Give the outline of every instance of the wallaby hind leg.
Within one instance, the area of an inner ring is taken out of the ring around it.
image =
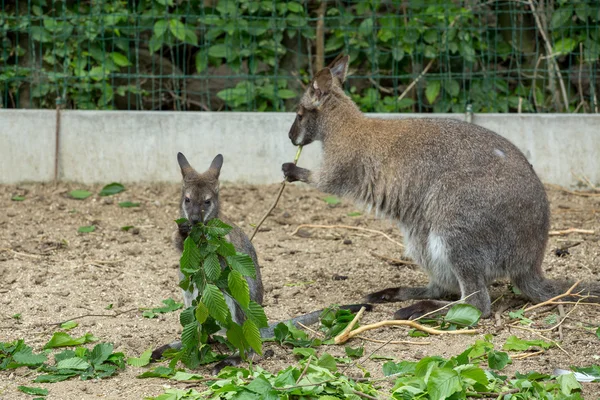
[[[390,288],[369,294],[362,300],[367,303],[375,303],[396,302],[408,300],[429,299],[437,299],[446,297],[451,295],[450,293],[437,285],[431,283],[425,287],[410,287],[402,286],[394,288]]]

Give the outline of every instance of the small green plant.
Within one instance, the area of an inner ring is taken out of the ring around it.
[[[224,238],[233,228],[218,219],[212,219],[206,225],[201,223],[193,226],[189,235],[184,242],[184,247],[180,262],[180,270],[184,277],[179,286],[184,290],[198,289],[199,296],[193,301],[193,305],[182,312],[180,316],[180,322],[183,327],[181,339],[183,349],[170,355],[173,359],[171,367],[179,360],[189,368],[194,368],[201,364],[209,363],[222,358],[211,350],[208,344],[209,337],[224,328],[226,335],[226,343],[232,348],[238,350],[243,359],[250,349],[262,354],[262,342],[259,329],[268,326],[267,319],[262,306],[250,299],[250,292],[245,277],[256,277],[255,265],[248,255],[236,252],[235,247]],[[237,303],[243,311],[247,318],[242,326],[233,321],[225,296]],[[186,223],[185,218],[175,221],[179,224]]]
[[[116,194],[121,192],[125,190],[125,188],[122,184],[115,182],[113,182],[103,187],[99,194],[101,196],[108,196]]]
[[[126,201],[127,202],[122,202],[118,203],[119,207],[124,208],[128,208],[139,207],[141,203],[137,202],[138,203],[134,202]]]
[[[183,303],[177,302],[171,298],[161,301],[165,305],[161,307],[157,307],[149,309],[143,309],[143,317],[150,318],[154,318],[159,314],[171,312],[181,309],[183,307]]]
[[[87,198],[91,196],[92,194],[91,192],[84,190],[74,190],[70,192],[69,191],[69,196],[74,199],[82,200]]]
[[[78,232],[83,233],[90,233],[95,231],[96,230],[96,226],[95,225],[92,225],[88,226],[82,226],[78,228]]]
[[[26,198],[23,196],[16,195],[11,198],[12,201],[24,201]]]
[[[72,329],[78,326],[78,323],[74,321],[68,321],[60,325],[61,329],[68,330]]]

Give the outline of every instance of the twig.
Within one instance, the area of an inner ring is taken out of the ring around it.
[[[558,305],[559,315],[562,319],[557,325],[558,328],[559,338],[562,342],[564,339],[562,325],[562,323],[566,320],[567,316],[565,314],[563,305]],[[574,306],[573,308],[569,313],[575,308]]]
[[[565,230],[559,230],[551,231],[549,232],[549,236],[556,236],[567,235],[572,233],[587,234],[593,234],[596,232],[593,230],[589,230],[574,228],[569,228]]]
[[[314,383],[310,383],[306,384],[296,385],[281,387],[277,387],[273,386],[272,389],[279,390],[289,390],[297,388],[307,387],[314,386],[320,386],[334,381],[339,378],[334,378],[330,379]]]
[[[580,42],[579,45],[580,57],[579,61],[580,63],[579,67],[578,84],[578,88],[580,96],[580,105],[584,105],[584,113],[586,110],[586,104],[583,93],[582,80],[583,57],[583,42]]]
[[[334,340],[335,344],[340,344],[344,343],[351,338],[357,336],[366,331],[376,329],[385,326],[408,326],[433,335],[440,335],[449,334],[453,335],[458,334],[473,334],[479,332],[475,329],[463,330],[445,331],[427,327],[415,322],[411,320],[385,320],[387,321],[382,321],[372,324],[362,326],[350,332],[346,335],[340,334]]]
[[[416,263],[411,261],[393,258],[388,257],[386,256],[380,255],[374,252],[371,252],[371,255],[382,260],[394,265],[419,265]]]
[[[313,357],[313,355],[311,354],[308,359],[306,365],[301,374],[296,381],[296,383],[297,385],[300,381],[305,375],[309,367]]]
[[[336,336],[334,340],[337,345],[338,343],[339,345],[338,340],[339,337],[348,336],[350,332],[358,322],[362,316],[366,309],[363,305],[353,319],[346,327],[338,336]]]
[[[545,350],[541,350],[531,353],[523,353],[512,356],[511,355],[511,359],[514,359],[519,360],[531,357],[536,356],[545,352]]]
[[[573,284],[566,292],[560,295],[554,297],[543,302],[536,304],[525,309],[524,308],[524,313],[540,307],[551,304],[555,301],[560,299],[571,295],[573,290],[578,286],[581,281],[582,280],[579,280]]]
[[[124,261],[124,259],[118,259],[116,260],[91,260],[90,263],[93,264],[103,265],[114,264],[119,263]]]
[[[576,191],[572,191],[565,188],[561,186],[553,184],[546,184],[546,186],[562,191],[569,194],[585,197],[600,197],[600,193],[591,193]]]
[[[27,257],[34,258],[38,259],[42,257],[41,255],[32,254],[26,253],[18,252],[12,249],[8,248],[2,248],[1,250],[0,248],[0,252],[10,252],[16,255],[24,256]]]
[[[307,326],[300,322],[297,322],[295,323],[304,329],[312,333],[316,336],[318,337],[322,337],[324,336],[320,333]]]
[[[315,68],[317,72],[321,71],[324,67],[324,51],[325,41],[324,37],[325,31],[325,21],[324,19],[326,11],[326,0],[322,0],[317,12],[318,16],[316,27],[316,53]]]
[[[417,318],[414,319],[414,321],[417,321],[425,317],[436,313],[455,304],[460,303],[478,293],[479,293],[479,289],[478,291],[472,293],[458,300],[451,302],[450,302],[439,308],[435,310],[426,313]]]
[[[425,341],[421,342],[413,341],[406,341],[402,340],[396,341],[385,341],[383,340],[370,338],[362,336],[356,336],[356,338],[367,341],[375,343],[396,344],[400,344],[421,345],[430,345],[431,343],[432,342]]]
[[[382,86],[373,79],[374,78],[368,77],[369,81],[375,86],[376,86],[378,90],[384,93],[389,94],[393,94],[394,92],[394,90],[392,89],[386,88]]]
[[[342,375],[344,375],[348,369],[352,368],[360,362],[363,362],[371,357],[371,356],[384,347],[392,341],[392,339],[388,339],[390,340],[384,342],[381,346],[378,347],[374,350],[368,355],[360,359],[355,360],[353,363],[347,366],[341,372]]]
[[[353,393],[360,397],[374,400],[378,400],[378,398],[367,394],[363,392],[359,391],[353,389],[352,392]]]
[[[286,180],[284,179],[281,184],[281,186],[277,196],[275,200],[271,206],[256,226],[250,238],[251,242],[258,231],[260,227],[268,217],[275,208],[285,188]],[[298,146],[297,152],[293,162],[297,164],[299,158],[302,150],[302,146]]]
[[[408,93],[418,82],[429,70],[433,64],[435,60],[435,58],[431,60],[430,61],[417,78],[411,82],[408,86],[399,97],[398,96],[397,102],[401,101]]]
[[[85,314],[75,317],[73,317],[63,321],[55,323],[47,323],[43,325],[57,325],[59,326],[67,322],[87,317],[113,317],[113,318],[132,311],[136,311],[139,309],[137,308],[134,308],[123,311],[112,314]]]
[[[292,236],[298,233],[301,228],[311,228],[334,229],[338,229],[336,228],[345,229],[363,231],[378,234],[385,237],[388,240],[396,244],[401,247],[405,247],[400,242],[396,241],[389,236],[383,232],[376,230],[365,228],[353,226],[343,225],[320,225],[306,224],[302,224],[297,227],[290,235]]]
[[[538,14],[536,11],[533,0],[528,0],[529,5],[534,16],[536,23],[544,41],[548,55],[552,55],[553,53],[552,47],[550,42],[543,27]],[[558,78],[564,103],[565,111],[568,112],[569,108],[569,104],[565,86],[558,64],[555,58],[551,57],[550,59],[555,71],[557,78]]]
[[[533,97],[534,103],[536,110],[539,114],[540,111],[539,106],[537,99],[536,92],[536,87],[537,73],[539,65],[542,59],[542,56],[540,55],[537,60],[534,68],[532,82]]]

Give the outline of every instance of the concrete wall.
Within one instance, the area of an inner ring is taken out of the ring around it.
[[[287,135],[295,114],[289,113],[133,112],[120,111],[63,111],[61,116],[59,163],[59,176],[61,180],[89,183],[167,181],[178,182],[180,177],[175,155],[180,150],[198,170],[205,170],[216,154],[223,153],[225,160],[222,175],[224,181],[256,183],[272,183],[281,181],[280,165],[293,159],[296,152]],[[593,182],[600,182],[600,115],[479,114],[473,116],[473,121],[506,137],[518,146],[526,155],[544,182],[569,186],[576,184],[577,176],[584,175]],[[0,183],[13,183],[25,181],[52,181],[54,169],[56,113],[51,110],[0,110]],[[299,165],[310,168],[317,166],[321,156],[320,145],[314,144],[304,148]],[[396,114],[373,114],[378,118],[422,117],[426,115]],[[447,117],[464,119],[464,115],[428,115],[426,117]]]

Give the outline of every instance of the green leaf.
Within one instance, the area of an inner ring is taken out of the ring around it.
[[[509,363],[510,359],[507,353],[503,352],[498,352],[494,350],[490,350],[487,355],[488,357],[488,364],[491,369],[497,370],[501,370]]]
[[[350,217],[355,217],[363,215],[360,213],[362,212],[353,211],[355,212],[351,212],[346,215]]]
[[[202,380],[203,378],[204,377],[198,374],[185,372],[181,371],[177,371],[170,379],[172,379],[178,381],[185,381]]]
[[[569,396],[574,391],[581,391],[582,387],[578,381],[573,373],[569,374],[560,375],[557,379],[558,384],[559,383],[561,391],[564,395]]]
[[[162,366],[160,366],[148,371],[147,371],[142,374],[137,376],[137,378],[143,379],[144,378],[169,378],[173,376],[175,372],[175,370],[171,368]]]
[[[214,218],[207,222],[206,227],[207,225],[207,233],[212,236],[218,236],[222,237],[230,233],[233,228],[231,226],[216,218]]]
[[[206,52],[201,50],[196,53],[195,57],[196,69],[198,74],[201,74],[208,66],[208,58]]]
[[[158,20],[154,25],[153,32],[154,30],[154,35],[159,38],[163,36],[167,29],[167,21],[165,20]]]
[[[573,14],[573,7],[563,7],[559,8],[552,13],[551,22],[551,27],[553,30],[559,28],[567,23],[571,18]]]
[[[338,197],[331,195],[323,198],[323,199],[327,204],[331,205],[335,205],[340,203],[341,201]]]
[[[150,362],[150,358],[152,353],[152,349],[148,349],[141,354],[139,358],[135,358],[131,357],[126,360],[127,364],[137,367],[142,367],[148,365]]]
[[[448,368],[434,368],[429,377],[427,384],[430,399],[443,400],[455,393],[462,390],[461,382],[457,372]]]
[[[204,271],[208,280],[213,281],[217,281],[222,271],[219,259],[216,253],[210,253],[204,260],[203,265]]]
[[[192,321],[194,322],[188,324],[183,327],[182,334],[181,338],[183,346],[190,349],[195,349],[198,345],[198,325],[196,321]]]
[[[78,326],[78,323],[74,321],[68,321],[60,325],[61,330],[62,329],[69,330],[74,328]]]
[[[223,294],[218,288],[218,287],[213,284],[208,283],[205,288],[202,294],[202,300],[207,307],[210,315],[218,321],[224,323],[226,323],[229,316],[229,310]]]
[[[11,198],[12,201],[24,201],[26,198],[23,196],[16,195]]]
[[[252,278],[256,278],[256,271],[254,263],[251,257],[245,254],[238,253],[234,256],[230,256],[226,257],[227,262],[230,267],[234,270],[238,272],[243,276],[247,276]]]
[[[268,321],[263,307],[259,304],[251,300],[250,300],[248,308],[243,310],[246,316],[254,322],[256,326],[260,328],[264,328],[268,327]]]
[[[47,361],[47,356],[44,354],[32,354],[32,348],[26,347],[13,354],[12,359],[17,363],[21,365],[30,366],[38,366]],[[2,355],[1,351],[0,355]]]
[[[285,100],[288,99],[293,99],[297,96],[295,92],[289,89],[279,89],[278,92],[278,97]]]
[[[194,307],[190,307],[181,312],[180,317],[180,325],[185,326],[194,322],[195,318],[194,311]]]
[[[191,44],[195,46],[198,46],[198,38],[194,30],[187,27],[185,27],[185,42]]]
[[[243,328],[236,323],[232,322],[226,332],[227,340],[237,348],[241,353],[245,351],[244,336]]]
[[[90,333],[86,333],[86,334],[78,338],[72,338],[69,334],[62,332],[55,332],[50,340],[46,344],[43,349],[46,349],[69,346],[75,346],[96,341],[99,340]]]
[[[102,343],[95,345],[91,352],[89,358],[90,363],[95,366],[98,366],[103,363],[109,358],[113,351],[114,347],[112,343]]]
[[[481,311],[475,307],[471,305],[467,304],[457,304],[452,306],[445,317],[445,321],[458,325],[463,326],[472,326],[476,324],[479,320],[481,315]]]
[[[120,53],[116,52],[111,52],[113,53],[110,53],[112,59],[117,66],[124,67],[132,65],[126,56]]]
[[[451,97],[456,97],[458,96],[460,91],[460,86],[459,84],[456,80],[452,79],[448,81],[444,81],[444,87],[445,89]]]
[[[300,3],[293,1],[287,3],[287,8],[290,12],[297,13],[302,13],[304,10],[303,6]]]
[[[71,198],[82,200],[87,198],[91,196],[92,194],[91,192],[84,190],[74,190],[68,193]]]
[[[180,21],[176,19],[171,19],[169,22],[169,28],[171,32],[175,37],[181,41],[184,41],[186,37],[185,30],[185,25]]]
[[[577,45],[577,41],[571,38],[563,38],[555,43],[553,49],[554,53],[557,53],[561,55],[565,55],[570,53],[574,50]]]
[[[327,369],[333,372],[337,371],[337,365],[336,361],[334,357],[327,353],[323,353],[320,358],[319,358],[317,363],[318,365]]]
[[[506,341],[503,346],[503,350],[507,350],[522,351],[528,350],[530,347],[535,346],[539,347],[543,349],[547,349],[555,345],[553,343],[542,340],[524,340],[517,337],[512,334]]]
[[[197,305],[195,311],[195,317],[196,321],[200,324],[202,324],[205,322],[209,315],[209,313],[208,309],[204,303],[200,301]]]
[[[354,348],[347,346],[346,345],[345,350],[346,354],[350,357],[354,358],[358,358],[363,356],[364,351],[364,347],[360,347]]]
[[[430,104],[433,104],[434,102],[437,98],[440,92],[441,86],[440,81],[437,81],[431,80],[427,82],[425,93],[427,99]]]
[[[48,390],[43,388],[32,387],[22,386],[17,386],[18,390],[26,394],[35,395],[45,396],[48,395]]]
[[[70,372],[68,373],[64,373],[60,375],[41,375],[37,377],[34,381],[36,383],[54,383],[64,381],[71,378],[72,377],[78,375],[78,373],[74,372]]]
[[[211,57],[216,58],[224,58],[227,56],[228,50],[227,46],[223,44],[217,44],[211,46],[208,51],[208,55]]]
[[[107,196],[116,194],[121,192],[125,190],[125,188],[122,184],[115,182],[112,183],[107,185],[103,187],[103,188],[99,194],[101,196]]]
[[[244,323],[242,327],[243,334],[245,339],[252,349],[254,349],[258,354],[262,354],[262,342],[260,332],[256,325],[252,321],[248,319]]]
[[[128,201],[124,202],[120,202],[118,203],[119,207],[126,208],[139,207],[140,205],[140,203],[136,203]]]
[[[94,225],[90,225],[92,226],[82,226],[78,228],[78,232],[83,233],[87,233],[94,232],[96,228]]]
[[[81,370],[87,370],[91,365],[80,357],[74,357],[59,361],[56,365],[56,369]]]
[[[598,327],[595,333],[596,333],[597,338],[600,339],[600,327]]]
[[[134,228],[134,226],[130,226],[130,225],[128,226],[124,226],[120,228],[121,230],[126,232],[133,228]]]
[[[199,248],[189,235],[184,242],[184,247],[180,261],[180,268],[183,273],[188,273],[188,274],[197,272],[200,264],[201,256]]]
[[[237,271],[233,270],[228,275],[228,287],[231,294],[234,299],[237,300],[240,305],[245,308],[249,307],[250,296],[248,284],[245,278]]]
[[[12,318],[17,320],[21,319],[22,314],[21,313],[17,313],[17,314],[12,315]]]
[[[358,30],[361,36],[370,36],[373,30],[373,25],[374,23],[373,18],[368,18],[363,20],[359,26]]]
[[[316,350],[313,348],[299,348],[297,347],[292,349],[292,353],[295,355],[299,355],[303,358],[307,358],[311,356],[312,355],[313,357],[316,356]]]

